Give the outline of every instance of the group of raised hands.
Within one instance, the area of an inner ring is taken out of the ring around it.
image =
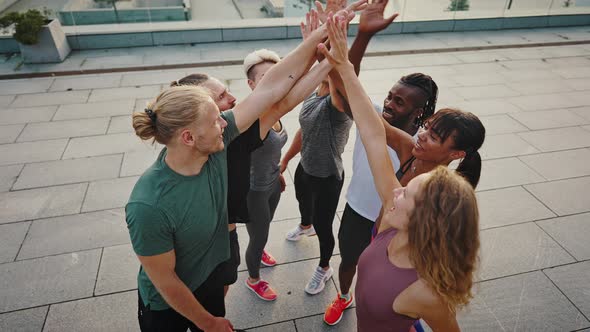
[[[318,46],[317,60],[322,60],[325,56],[330,63],[334,66],[347,62],[347,35],[348,25],[354,18],[356,12],[362,11],[360,17],[358,28],[359,33],[373,34],[386,28],[394,21],[398,14],[397,12],[388,17],[384,16],[385,7],[387,6],[389,0],[359,0],[345,7],[346,0],[337,0],[333,1],[329,1],[325,9],[319,1],[315,1],[316,8],[306,14],[305,21],[300,24],[302,37],[305,41],[315,30],[322,30],[321,32],[325,38],[327,33],[328,39]],[[330,44],[334,45],[334,51],[330,52]]]

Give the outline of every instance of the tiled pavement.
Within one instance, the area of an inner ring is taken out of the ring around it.
[[[373,57],[365,59],[361,79],[374,100],[380,104],[391,84],[402,74],[419,71],[431,74],[440,85],[439,107],[453,106],[476,113],[486,125],[488,136],[481,153],[484,159],[478,194],[481,217],[482,259],[474,302],[458,316],[464,331],[582,331],[590,326],[590,45],[581,45]],[[130,113],[143,107],[146,99],[154,96],[168,82],[190,73],[191,69],[0,81],[0,331],[136,331],[136,276],[138,264],[130,246],[122,208],[138,176],[154,159],[159,148],[140,142],[131,132]],[[281,264],[261,272],[280,295],[275,303],[263,303],[244,288],[245,268],[242,264],[237,285],[230,290],[227,306],[228,316],[236,327],[261,331],[355,331],[355,313],[349,310],[340,324],[332,329],[322,323],[321,313],[338,290],[332,281],[321,295],[310,297],[302,290],[318,260],[319,250],[315,237],[291,244],[284,240],[285,231],[297,224],[299,216],[292,181],[296,160],[289,167],[288,187],[281,200],[270,234],[269,250]],[[198,68],[224,80],[241,99],[248,91],[240,66]],[[283,120],[292,137],[298,126],[296,110]],[[354,134],[353,130],[344,157],[349,182]],[[242,226],[238,229],[243,250],[247,243],[247,234]],[[337,249],[332,265],[337,266],[339,258]],[[344,189],[338,211],[344,207]],[[333,227],[339,227],[340,211]]]

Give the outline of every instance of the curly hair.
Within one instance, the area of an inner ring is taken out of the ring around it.
[[[473,296],[472,291],[474,272],[479,261],[478,254],[480,246],[479,233],[479,213],[475,193],[472,186],[462,177],[446,167],[438,166],[422,184],[420,189],[415,198],[415,207],[408,224],[408,234],[409,256],[418,274],[443,300],[453,312],[468,304]]]

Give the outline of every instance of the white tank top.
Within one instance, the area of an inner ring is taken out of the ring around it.
[[[351,181],[348,187],[346,197],[348,205],[356,212],[365,218],[375,222],[379,214],[381,207],[381,201],[376,189],[368,161],[366,152],[357,128],[353,154],[353,172]],[[387,149],[388,153],[396,171],[400,166],[400,162],[396,152],[388,146]],[[375,109],[380,115],[383,109],[379,106],[374,104]]]

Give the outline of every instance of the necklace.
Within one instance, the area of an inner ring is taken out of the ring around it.
[[[415,163],[416,159],[415,158],[412,162],[411,170],[413,174],[414,173],[415,175],[416,171],[416,167]]]

